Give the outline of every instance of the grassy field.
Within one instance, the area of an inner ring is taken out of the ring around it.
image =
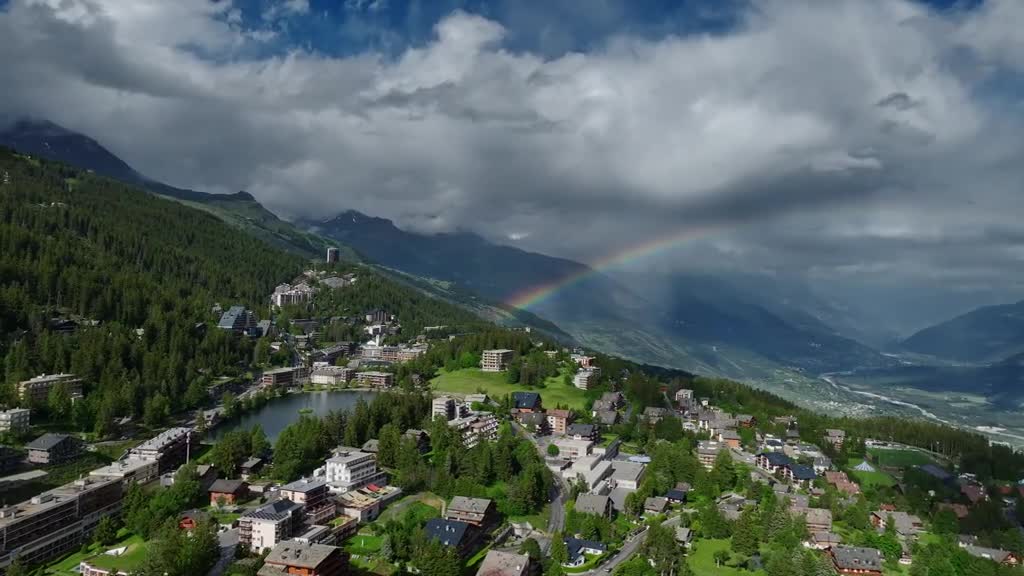
[[[463,394],[472,394],[482,391],[493,397],[502,396],[517,391],[534,391],[540,393],[545,406],[553,407],[561,404],[578,409],[584,408],[586,401],[586,392],[565,384],[560,377],[548,378],[547,387],[540,389],[530,389],[506,382],[504,373],[496,373],[484,372],[476,368],[470,368],[449,372],[443,372],[431,381],[433,390]]]
[[[882,471],[868,472],[853,470],[853,468],[861,463],[862,459],[851,459],[847,462],[850,469],[850,475],[864,488],[875,486],[891,486],[895,484],[894,478],[888,474]]]
[[[89,560],[90,564],[98,567],[124,570],[130,572],[140,567],[146,557],[146,544],[141,537],[130,535],[123,528],[118,534],[123,538],[117,543],[108,547],[101,547],[92,543],[86,550],[75,553],[46,568],[45,573],[60,576],[77,576],[80,563],[84,560]],[[111,556],[102,554],[102,552],[118,548],[123,546],[128,546],[128,550],[120,556]]]
[[[694,573],[703,576],[736,576],[752,574],[764,576],[765,572],[761,570],[754,572],[722,565],[716,566],[714,555],[717,550],[730,550],[730,541],[725,539],[719,540],[702,540],[695,542],[688,556],[688,562]]]
[[[351,538],[345,543],[344,547],[350,554],[368,556],[376,553],[380,550],[382,542],[382,537],[360,532]]]
[[[535,529],[544,530],[547,528],[551,513],[550,504],[545,504],[541,512],[537,514],[510,517],[509,521],[517,523],[525,522],[529,522]]]
[[[898,450],[870,449],[868,452],[872,455],[879,466],[902,468],[925,464],[934,463],[933,459],[926,454],[916,450]]]

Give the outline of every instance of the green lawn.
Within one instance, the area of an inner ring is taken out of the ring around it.
[[[90,564],[102,568],[113,570],[122,570],[126,572],[132,572],[141,567],[147,556],[147,543],[140,537],[134,536],[119,544],[107,549],[108,550],[126,545],[128,546],[127,550],[122,554],[118,556],[99,554],[88,560]]]
[[[429,492],[423,492],[406,496],[389,506],[375,522],[383,523],[389,520],[403,518],[407,510],[413,510],[418,523],[424,523],[431,518],[438,517],[444,502],[441,498]]]
[[[882,471],[868,472],[864,472],[852,469],[861,463],[862,459],[850,459],[847,463],[850,469],[850,474],[863,488],[874,487],[886,487],[895,485],[895,481],[892,476]]]
[[[752,574],[762,576],[766,573],[762,570],[752,572],[723,565],[716,567],[714,553],[719,550],[725,550],[730,551],[730,541],[726,539],[710,540],[699,540],[694,543],[688,556],[688,562],[694,573],[703,576],[736,576]]]
[[[550,504],[545,504],[541,512],[536,514],[521,516],[517,516],[509,517],[509,521],[517,523],[525,522],[529,522],[533,528],[540,530],[546,530],[550,519]]]
[[[901,450],[869,449],[868,452],[872,455],[879,466],[902,468],[933,463],[935,461],[925,453],[920,451],[907,449]]]
[[[481,390],[493,397],[502,396],[517,391],[532,391],[540,393],[545,406],[553,407],[562,404],[577,409],[583,409],[586,402],[586,392],[565,384],[560,377],[548,378],[547,387],[530,389],[506,382],[504,373],[496,373],[484,372],[477,368],[469,368],[450,372],[443,372],[431,381],[433,390],[463,394],[473,394]]]
[[[371,555],[376,553],[380,550],[382,542],[382,537],[363,533],[359,533],[350,538],[344,545],[345,549],[351,554],[356,555]]]

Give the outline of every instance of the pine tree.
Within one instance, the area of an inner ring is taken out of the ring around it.
[[[754,507],[747,507],[741,514],[738,520],[735,524],[732,537],[732,548],[737,552],[750,556],[754,554],[758,551],[760,526],[759,525],[759,516]]]

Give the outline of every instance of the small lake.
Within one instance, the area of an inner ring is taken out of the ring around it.
[[[290,424],[298,420],[304,411],[321,416],[335,410],[351,410],[361,398],[370,403],[377,393],[370,391],[321,391],[315,392],[295,393],[271,400],[258,410],[247,412],[239,417],[217,426],[209,435],[208,439],[215,440],[227,432],[241,428],[247,430],[259,423],[271,442],[274,442],[281,431]]]

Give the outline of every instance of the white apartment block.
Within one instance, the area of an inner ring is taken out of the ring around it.
[[[310,378],[311,384],[318,385],[337,386],[346,384],[355,378],[356,371],[352,368],[331,366],[324,366],[313,369]]]
[[[596,385],[600,374],[600,369],[596,367],[581,369],[575,374],[573,381],[575,387],[583,390],[587,390]]]
[[[326,461],[324,469],[324,477],[331,491],[335,493],[345,493],[362,487],[372,483],[383,483],[386,479],[386,473],[378,469],[375,455],[353,448],[342,448],[331,458]]]
[[[307,284],[303,282],[293,286],[286,283],[276,287],[274,292],[271,296],[272,303],[277,307],[281,307],[286,305],[306,303],[312,300],[315,290]]]
[[[30,415],[31,411],[28,409],[11,409],[0,412],[0,432],[19,433],[26,431],[30,425]]]
[[[495,349],[491,350],[483,350],[481,358],[481,370],[488,372],[498,372],[505,371],[513,359],[514,351],[506,349]]]

